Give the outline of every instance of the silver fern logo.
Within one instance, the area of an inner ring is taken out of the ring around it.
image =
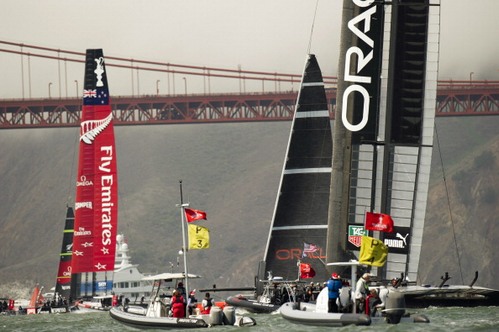
[[[111,111],[106,118],[99,120],[88,120],[81,123],[80,134],[80,140],[87,144],[92,144],[96,137],[111,123],[113,115]]]

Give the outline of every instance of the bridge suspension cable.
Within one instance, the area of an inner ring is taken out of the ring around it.
[[[226,78],[265,81],[272,81],[298,83],[301,81],[301,75],[297,74],[246,70],[212,67],[185,65],[172,63],[111,56],[106,56],[106,66],[138,70],[180,74],[189,75]],[[0,48],[0,52],[16,54],[24,56],[28,56],[79,63],[84,63],[85,53],[73,51],[12,42],[0,40],[0,44],[4,44],[14,47],[19,47],[20,50]],[[326,84],[335,85],[338,79],[333,76],[324,76],[324,80]],[[22,49],[32,49],[44,52],[51,52],[48,54],[30,52]],[[68,55],[73,57],[67,57],[63,55]]]

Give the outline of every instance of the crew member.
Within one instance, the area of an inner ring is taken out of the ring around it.
[[[189,315],[192,315],[194,311],[194,308],[196,308],[198,300],[197,302],[197,299],[195,297],[196,290],[192,290],[189,295],[187,302],[187,306]]]
[[[356,303],[357,313],[361,313],[365,311],[364,310],[366,303],[365,303],[367,296],[369,293],[369,288],[368,284],[370,280],[371,276],[372,275],[368,273],[364,273],[361,278],[357,281],[355,292],[355,297]]]
[[[185,312],[184,299],[178,291],[179,290],[174,290],[173,293],[170,304],[171,304],[172,316],[174,317],[181,318],[185,317]]]
[[[204,299],[202,301],[202,307],[203,309],[201,313],[204,314],[209,314],[211,310],[211,308],[214,304],[214,302],[212,298],[211,299],[210,294],[208,291],[205,295]]]
[[[328,295],[328,312],[331,313],[337,313],[338,309],[337,300],[339,296],[339,291],[342,287],[342,282],[339,275],[336,273],[332,273],[331,278],[327,281]]]

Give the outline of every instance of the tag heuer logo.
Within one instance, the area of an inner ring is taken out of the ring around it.
[[[367,231],[366,230],[365,231],[363,226],[361,226],[349,225],[348,230],[348,241],[358,248],[360,248],[361,244],[362,237],[363,235],[367,235]]]

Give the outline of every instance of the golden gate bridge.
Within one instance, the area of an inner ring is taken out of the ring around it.
[[[126,96],[110,96],[116,125],[177,124],[186,123],[245,122],[254,121],[291,121],[297,96],[294,86],[298,87],[302,74],[295,74],[195,66],[127,58],[106,56],[106,67],[129,71],[131,94]],[[0,41],[5,47],[0,49],[0,53],[5,53],[20,57],[21,77],[21,98],[0,99],[0,129],[58,127],[73,127],[79,125],[81,98],[79,98],[78,81],[74,80],[76,87],[74,97],[68,97],[68,64],[84,64],[84,53],[4,41]],[[499,115],[499,81],[474,81],[470,72],[470,80],[457,81],[451,80],[438,82],[436,106],[436,116],[458,116]],[[57,62],[57,72],[59,92],[57,97],[51,94],[52,81],[48,83],[48,97],[31,98],[31,61],[34,57]],[[146,72],[161,73],[166,76],[167,93],[160,93],[159,78],[155,80],[156,93],[140,94],[140,77]],[[336,102],[336,77],[324,76],[329,104],[332,119]],[[212,92],[214,79],[228,80],[239,90],[235,92]],[[200,91],[187,93],[187,78],[197,77],[202,80]],[[258,88],[249,89],[249,82],[258,82]],[[179,74],[184,87],[183,91],[179,93]],[[62,86],[65,86],[66,97],[62,96]]]

